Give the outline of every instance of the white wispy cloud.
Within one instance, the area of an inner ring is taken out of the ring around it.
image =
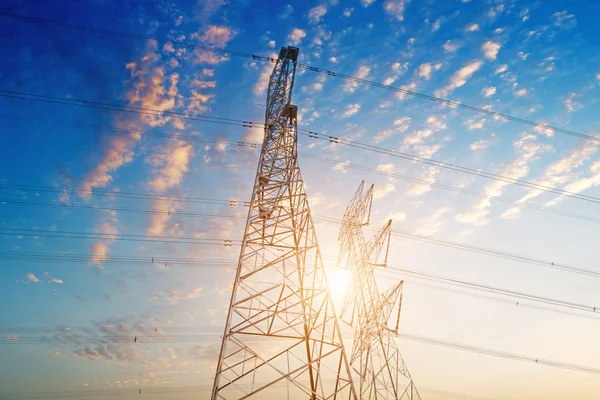
[[[496,87],[492,86],[490,87],[485,87],[482,89],[482,93],[486,98],[489,97],[493,96],[496,92]]]
[[[357,114],[361,107],[360,104],[356,103],[352,103],[354,104],[350,104],[346,107],[346,111],[343,114],[344,118],[345,116],[346,118],[354,115]]]
[[[519,156],[507,166],[498,174],[504,177],[513,180],[518,180],[524,178],[529,174],[530,168],[529,164],[538,157],[540,153],[551,150],[551,146],[540,143],[535,135],[523,133],[520,139],[512,143],[513,147]],[[486,198],[476,203],[470,212],[461,213],[456,216],[456,221],[475,226],[483,226],[488,224],[491,205],[491,200]],[[495,180],[484,187],[484,194],[488,196],[493,196],[497,197],[502,195],[506,187],[513,184],[507,181]]]
[[[387,183],[387,184],[376,186],[373,192],[373,199],[375,200],[380,199],[385,197],[395,190],[395,186],[391,183]]]
[[[578,110],[582,107],[580,103],[575,100],[575,99],[579,97],[578,93],[572,92],[566,96],[562,98],[562,101],[564,105],[568,112],[573,112]]]
[[[456,51],[460,46],[455,42],[450,41],[452,40],[448,40],[444,43],[443,48],[446,53],[452,53]]]
[[[469,25],[464,29],[468,32],[474,32],[479,30],[480,28],[478,24],[477,23],[473,23]]]
[[[25,276],[25,277],[28,282],[37,283],[41,282],[40,281],[36,276],[34,273],[30,273]]]
[[[366,79],[370,73],[371,67],[364,65],[363,65],[359,67],[354,75],[355,76],[361,79]],[[354,81],[348,81],[343,85],[343,90],[350,93],[353,93],[356,89],[358,87],[359,83]]]
[[[448,85],[439,89],[435,91],[435,95],[439,97],[444,97],[446,96],[456,89],[465,85],[467,81],[484,63],[480,60],[473,60],[468,63],[462,68],[454,73],[450,78]]]
[[[308,18],[309,22],[314,23],[318,23],[321,21],[322,17],[326,15],[327,11],[327,8],[322,4],[311,8],[308,12]]]
[[[495,70],[495,74],[500,74],[506,72],[508,68],[508,65],[506,64],[505,64],[498,66]]]
[[[565,156],[549,165],[542,175],[533,180],[534,183],[548,187],[555,188],[577,178],[573,175],[573,171],[582,166],[596,154],[600,146],[597,141],[589,140],[582,140],[579,144],[573,147]],[[546,192],[535,189],[530,189],[529,192],[518,200],[519,203],[526,202]]]
[[[576,17],[572,14],[570,14],[565,10],[559,12],[555,12],[552,16],[554,26],[560,28],[572,28],[577,25]]]
[[[501,44],[497,42],[491,41],[485,41],[481,48],[483,52],[485,57],[490,60],[494,60],[496,59],[500,49],[501,49]]]
[[[404,19],[405,6],[408,0],[388,0],[384,2],[384,9],[386,13],[394,17],[399,21],[403,21]]]
[[[472,151],[475,151],[486,148],[489,146],[489,141],[485,139],[481,139],[477,141],[470,144],[470,146],[469,146]]]
[[[288,38],[293,45],[299,45],[301,42],[306,36],[306,32],[303,30],[299,28],[295,28],[289,33]]]

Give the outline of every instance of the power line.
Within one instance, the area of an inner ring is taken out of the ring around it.
[[[600,278],[600,271],[596,271],[572,266],[561,263],[487,248],[474,246],[458,242],[451,241],[439,238],[398,230],[392,230],[392,235],[447,247],[519,262],[540,266],[551,269],[574,273]],[[26,206],[41,206],[59,208],[69,208],[90,210],[97,211],[117,211],[159,215],[167,215],[193,217],[235,219],[243,219],[243,216],[220,214],[212,214],[192,212],[185,212],[157,210],[152,210],[137,208],[79,205],[65,204],[15,200],[0,199],[0,206],[2,203]],[[340,220],[336,218],[314,215],[314,220],[328,223],[341,224]],[[212,204],[228,204],[226,200],[209,199]],[[237,201],[230,201],[229,205],[236,206],[239,204]],[[202,202],[203,200],[197,198],[196,202]],[[45,187],[33,187],[42,189]],[[57,188],[56,192],[61,192]],[[367,227],[367,229],[375,229]]]
[[[578,214],[562,211],[556,209],[544,207],[525,202],[521,202],[497,196],[489,195],[465,189],[439,183],[432,181],[406,176],[391,172],[370,168],[355,164],[337,161],[317,156],[311,154],[299,153],[300,157],[340,166],[347,168],[355,169],[376,174],[420,184],[470,195],[485,199],[493,200],[512,205],[534,209],[540,211],[547,212],[568,217],[579,219],[591,222],[600,223],[600,219]]]
[[[343,144],[355,148],[404,159],[442,168],[464,173],[471,175],[504,182],[542,191],[556,194],[590,202],[600,204],[600,198],[589,196],[567,191],[544,185],[512,178],[502,175],[486,172],[471,168],[445,162],[435,160],[398,151],[391,150],[334,136],[324,135],[317,132],[303,130],[300,134],[316,139],[323,140],[337,144]]]
[[[141,135],[180,139],[188,141],[235,145],[241,147],[257,148],[261,144],[242,141],[233,141],[220,138],[208,138],[196,136],[186,135],[178,133],[169,133],[116,127],[91,124],[71,123],[66,122],[40,119],[7,115],[0,115],[0,119],[22,122],[69,127],[81,129],[91,129],[117,133],[138,133]],[[243,121],[237,126],[244,126]]]
[[[354,164],[349,164],[309,154],[300,153],[300,157],[349,168],[368,172],[386,176],[411,182],[478,197],[514,205],[518,207],[524,207],[546,212],[596,223],[600,223],[600,219],[593,218],[588,216],[558,210],[496,196],[488,195],[463,188],[459,188],[435,182],[402,175],[395,173],[370,168]],[[7,116],[0,115],[0,119],[12,120],[42,124],[63,126],[88,129],[95,129],[113,132],[135,132],[140,134],[160,137],[175,138],[191,141],[195,141],[213,143],[223,143],[248,148],[257,148],[260,144],[241,141],[230,141],[217,138],[202,138],[194,136],[175,134],[170,134],[162,132],[153,132],[87,124],[75,124],[57,121],[42,120],[30,118]]]
[[[414,341],[440,346],[448,347],[461,350],[482,354],[498,357],[527,362],[558,368],[571,370],[581,372],[585,372],[593,374],[600,374],[600,369],[554,361],[535,357],[527,356],[475,346],[448,341],[412,334],[400,333],[398,336],[402,339]]]
[[[26,229],[8,228],[0,228],[0,235],[21,236],[46,237],[65,238],[70,238],[98,240],[150,242],[189,244],[224,245],[228,247],[234,245],[242,244],[240,240],[196,238],[187,237],[167,236],[151,235],[153,236],[128,234],[117,234],[97,232],[66,231],[52,230]]]
[[[471,175],[504,182],[528,188],[556,194],[594,203],[600,204],[600,198],[580,194],[532,182],[511,178],[506,176],[482,171],[445,162],[438,161],[407,153],[391,150],[338,137],[327,135],[304,129],[298,129],[298,133],[312,138],[326,141],[337,144],[342,144],[355,148],[404,159]],[[7,97],[28,100],[41,101],[66,105],[79,106],[123,112],[153,115],[161,114],[176,118],[187,119],[209,122],[220,123],[251,128],[256,127],[264,127],[264,124],[255,122],[205,116],[181,112],[159,110],[83,100],[40,95],[21,92],[0,90],[0,97]],[[214,120],[207,120],[207,118],[214,118]]]
[[[595,313],[600,313],[600,308],[582,304],[500,288],[422,272],[390,265],[384,270],[377,270],[380,272],[404,277],[407,276],[422,280],[470,289],[488,293],[522,299],[564,308]],[[155,257],[110,256],[105,260],[107,265],[115,264],[126,266],[137,266],[142,265],[173,268],[191,268],[196,269],[210,267],[231,267],[235,265],[235,260],[211,259],[187,259]],[[79,254],[41,253],[19,252],[0,252],[0,259],[17,260],[27,262],[43,263],[78,264],[89,264],[89,255]],[[561,311],[556,309],[547,309],[551,311]],[[571,314],[578,316],[582,314]],[[515,304],[513,301],[508,303]]]
[[[600,142],[600,137],[593,136],[529,120],[468,105],[463,103],[404,89],[349,75],[301,63],[297,63],[297,67],[334,77],[388,90],[446,105],[490,116],[539,128],[550,129],[556,132],[593,141]],[[116,31],[66,23],[7,13],[0,13],[0,18],[9,19],[41,25],[45,25],[84,32],[144,41],[150,43],[163,43],[170,42],[173,46],[189,48],[220,54],[261,61],[276,62],[275,58],[248,53],[226,50],[175,40],[170,40]]]
[[[563,369],[600,375],[600,369],[557,361],[507,352],[434,338],[416,334],[400,333],[398,338],[439,346],[508,359],[533,363]],[[82,339],[80,335],[74,336],[78,344],[91,344],[126,343],[138,345],[146,344],[169,343],[218,343],[220,336],[213,334],[208,331],[199,331],[194,334],[189,334],[151,335],[120,334],[116,335],[93,336],[89,339]],[[49,337],[45,340],[36,335],[36,337],[13,339],[0,338],[0,343],[23,344],[55,343],[54,338]],[[68,341],[62,344],[68,344],[69,337],[64,338]],[[268,341],[268,339],[261,338],[257,340]]]

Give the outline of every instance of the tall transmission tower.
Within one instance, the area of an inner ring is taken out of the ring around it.
[[[339,327],[328,288],[325,272],[297,159],[297,107],[290,104],[299,49],[294,47],[282,47],[270,78],[267,96],[265,133],[238,265],[213,387],[212,399],[241,399],[245,398],[276,399],[356,399],[351,371],[346,356]]]
[[[358,377],[355,382],[359,381],[357,388],[361,399],[386,399],[421,400],[394,339],[398,333],[402,300],[403,280],[381,293],[377,286],[374,267],[386,267],[390,240],[391,220],[367,242],[362,231],[362,227],[369,224],[374,185],[365,190],[363,180],[345,211],[339,236],[340,250],[338,262],[347,259],[347,263],[352,275],[353,289],[345,298],[340,317],[350,315],[348,323],[355,326],[355,333],[350,363]]]

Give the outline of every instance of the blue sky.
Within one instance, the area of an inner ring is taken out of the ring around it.
[[[0,254],[0,333],[8,344],[0,344],[2,392],[14,392],[208,385],[212,382],[218,336],[224,323],[238,246],[225,246],[224,240],[240,240],[259,150],[227,142],[261,142],[261,130],[171,118],[0,97],[2,127],[0,151]],[[433,1],[381,0],[285,2],[201,0],[140,3],[124,1],[64,2],[3,2],[0,11],[165,39],[158,44],[3,19],[0,25],[0,90],[254,121],[263,120],[270,63],[178,47],[175,40],[272,57],[284,44],[300,47],[299,62],[591,135],[598,135],[600,72],[600,42],[595,21],[600,5],[592,2],[542,1]],[[596,223],[484,199],[351,168],[356,165],[581,215],[598,216],[596,204],[299,136],[300,162],[314,215],[338,218],[362,179],[375,184],[374,226],[393,218],[393,228],[598,271]],[[501,120],[299,68],[292,100],[299,108],[301,128],[594,197],[600,194],[599,142]],[[598,368],[598,321],[501,303],[421,286],[407,277],[401,327],[404,332]],[[448,398],[426,390],[443,390],[493,399],[593,399],[600,389],[597,376],[485,356],[401,340],[399,344],[418,387],[428,399]],[[389,263],[420,271],[588,305],[600,305],[596,279],[394,236]],[[81,344],[78,336],[130,337],[157,328],[163,335],[180,334],[181,328],[212,335],[200,342]],[[336,255],[338,226],[315,221],[323,253]],[[103,233],[90,238],[56,237],[66,232]],[[195,259],[195,264],[168,262],[164,269],[158,259]],[[31,258],[39,253],[65,254],[64,259]],[[302,157],[304,153],[339,162],[334,165]],[[179,243],[158,243],[161,236],[178,238]],[[192,398],[190,393],[170,395],[172,399]],[[22,230],[45,230],[46,236]]]

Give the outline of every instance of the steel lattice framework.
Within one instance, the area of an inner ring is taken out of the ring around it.
[[[327,285],[326,277],[304,187],[297,160],[297,107],[290,104],[299,49],[292,47],[282,47],[270,79],[267,97],[265,133],[236,275],[212,393],[212,399],[272,398],[356,399],[349,365],[346,358],[341,334]]]
[[[374,272],[374,267],[386,267],[391,229],[391,220],[366,243],[361,227],[369,223],[373,194],[373,184],[365,191],[363,180],[345,211],[339,236],[340,246],[339,261],[346,260],[352,275],[353,288],[345,299],[341,312],[341,317],[350,315],[348,323],[355,326],[355,334],[350,363],[358,377],[355,382],[360,381],[358,388],[360,399],[388,399],[421,400],[394,339],[398,332],[402,299],[403,280],[380,294]]]

